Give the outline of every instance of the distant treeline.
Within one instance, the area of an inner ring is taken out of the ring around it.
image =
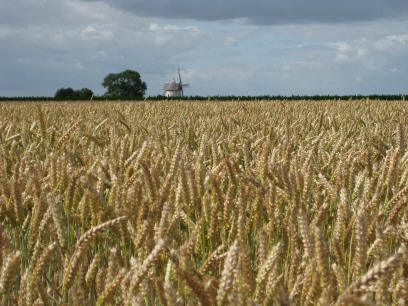
[[[278,100],[282,101],[301,100],[359,100],[363,99],[378,100],[405,100],[405,95],[327,95],[301,96],[300,95],[284,96],[280,95],[274,96],[269,95],[261,96],[191,96],[168,98],[162,95],[131,99],[127,98],[113,98],[102,96],[93,96],[88,99],[84,99],[83,96],[78,95],[77,97],[70,99],[63,98],[59,99],[55,97],[0,97],[0,101],[21,101],[25,102],[32,101],[85,101],[89,100],[96,101],[149,101],[172,100],[215,101],[245,101],[268,100]]]

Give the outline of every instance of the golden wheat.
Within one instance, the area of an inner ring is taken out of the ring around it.
[[[408,305],[408,234],[408,162],[407,139],[408,112],[406,101],[365,101],[307,101],[197,102],[193,101],[119,102],[0,103],[0,305],[130,305],[137,304],[158,305],[225,305],[229,304],[254,305],[329,305]]]

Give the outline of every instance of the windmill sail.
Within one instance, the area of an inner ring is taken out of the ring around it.
[[[181,92],[181,96],[184,96],[183,86],[182,83],[180,71],[180,68],[178,68],[179,84],[179,89]]]

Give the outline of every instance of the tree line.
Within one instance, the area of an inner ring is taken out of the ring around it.
[[[156,96],[130,98],[99,96],[94,96],[91,101],[124,101],[128,100],[133,101],[148,101],[179,100],[203,102],[208,101],[213,102],[230,101],[234,102],[245,101],[283,101],[281,102],[290,101],[302,100],[313,101],[335,100],[344,101],[368,99],[374,101],[406,101],[406,95],[341,95],[343,96],[334,95],[295,96],[297,95],[287,96],[278,95],[254,96],[198,96],[170,97],[166,97],[162,95],[158,95]],[[54,97],[42,97],[36,96],[32,97],[27,96],[23,97],[0,97],[0,101],[14,101],[19,102],[28,101],[26,102],[35,101],[47,101],[80,100],[78,99],[57,99]]]

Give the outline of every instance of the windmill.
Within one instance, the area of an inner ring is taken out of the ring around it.
[[[171,82],[165,83],[163,87],[165,97],[180,97],[184,96],[184,90],[182,89],[189,87],[189,84],[184,84],[182,83],[180,69],[178,69],[178,72],[179,82],[177,82],[174,80]]]

